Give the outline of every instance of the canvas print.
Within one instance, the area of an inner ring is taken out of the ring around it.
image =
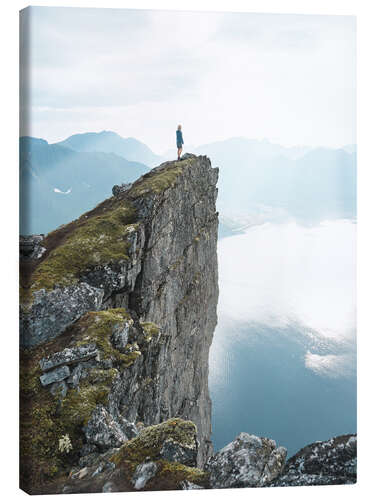
[[[351,16],[235,13],[52,7],[28,7],[20,12],[20,488],[31,494],[282,487],[356,483],[356,306],[355,283],[356,206],[356,21]]]

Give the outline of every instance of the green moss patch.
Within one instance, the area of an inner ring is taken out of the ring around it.
[[[191,482],[204,488],[209,488],[209,474],[200,469],[177,463],[172,463],[164,460],[160,460],[156,462],[158,466],[158,471],[155,477],[148,482],[145,489],[150,490],[173,490],[177,489],[182,481],[186,480]]]
[[[158,466],[158,470],[154,478],[150,479],[146,485],[145,490],[169,490],[178,489],[180,481],[187,480],[204,487],[208,487],[209,477],[207,473],[197,468],[187,466],[182,464],[161,459],[159,455],[164,442],[168,439],[172,439],[177,442],[186,447],[195,447],[197,430],[195,424],[190,421],[186,421],[178,418],[174,418],[160,424],[147,427],[141,431],[137,437],[125,443],[120,449],[111,459],[122,472],[126,484],[130,487],[133,475],[138,465],[149,459],[155,462]]]
[[[139,181],[135,182],[129,192],[129,197],[134,198],[151,193],[157,194],[174,185],[177,178],[182,172],[183,168],[182,162],[172,162],[164,166],[162,170],[158,171],[151,171],[143,176]]]
[[[141,322],[140,324],[144,332],[145,338],[145,340],[147,343],[151,341],[153,337],[158,335],[160,331],[160,328],[155,324],[151,322]]]
[[[132,462],[136,465],[143,462],[148,457],[155,459],[159,454],[163,444],[169,437],[186,447],[195,447],[196,443],[195,441],[196,437],[197,429],[194,423],[190,421],[186,421],[178,418],[174,418],[160,424],[147,427],[141,431],[137,437],[125,443],[116,454],[112,457],[112,461],[117,464],[126,461]]]
[[[128,259],[128,251],[129,244],[125,237],[129,234],[129,226],[134,230],[135,210],[131,207],[122,204],[102,214],[86,219],[82,217],[75,230],[70,233],[62,243],[49,253],[48,257],[37,267],[32,276],[29,293],[43,288],[47,290],[53,289],[55,285],[66,286],[76,283],[83,272],[95,266]]]
[[[118,309],[113,309],[97,312],[90,312],[81,318],[80,325],[84,330],[85,334],[84,338],[77,343],[77,345],[83,345],[95,343],[100,350],[102,359],[109,359],[121,366],[123,368],[127,368],[132,365],[137,358],[142,355],[136,343],[127,345],[128,353],[123,353],[114,348],[111,339],[114,328],[125,321],[133,323],[130,314],[124,311],[125,309],[120,308]]]

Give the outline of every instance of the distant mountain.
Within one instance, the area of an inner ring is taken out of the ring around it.
[[[222,215],[237,213],[259,214],[257,205],[272,209],[272,218],[275,209],[309,224],[327,218],[354,217],[356,213],[356,154],[348,152],[343,149],[331,149],[286,148],[264,141],[256,141],[243,138],[234,138],[228,140],[205,145],[195,149],[193,153],[209,155],[214,165],[220,167],[218,207]]]
[[[194,149],[195,154],[204,154],[204,152],[208,150],[214,152],[215,155],[220,155],[221,159],[226,159],[228,155],[232,156],[249,157],[263,159],[277,158],[281,156],[291,159],[298,159],[312,149],[306,146],[300,146],[286,147],[272,143],[265,139],[261,140],[257,140],[240,137],[235,137],[229,139],[200,146]]]
[[[21,194],[20,230],[21,234],[46,233],[65,223],[69,222],[84,212],[92,208],[105,198],[111,196],[112,185],[126,182],[131,182],[150,170],[147,166],[138,162],[129,161],[113,153],[91,152],[77,152],[57,144],[48,144],[46,140],[29,137],[20,137],[20,182]]]
[[[67,147],[75,151],[82,152],[98,152],[113,153],[130,161],[135,161],[140,162],[150,167],[154,167],[163,161],[163,158],[153,153],[150,148],[141,142],[133,138],[124,138],[114,132],[108,131],[103,131],[99,133],[92,132],[72,135],[63,141],[56,143],[56,145]]]

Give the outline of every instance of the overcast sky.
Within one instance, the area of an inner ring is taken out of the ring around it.
[[[89,131],[112,130],[125,137],[132,136],[146,143],[158,154],[175,147],[175,131],[177,123],[182,123],[186,148],[236,136],[260,139],[265,138],[284,145],[302,145],[337,147],[356,142],[355,60],[356,44],[356,25],[354,16],[325,16],[217,13],[40,7],[33,7],[24,12],[25,26],[29,20],[29,34],[20,45],[24,48],[21,66],[29,68],[31,113],[28,126],[20,133],[45,138],[51,143],[73,134]],[[30,65],[26,64],[28,54]]]

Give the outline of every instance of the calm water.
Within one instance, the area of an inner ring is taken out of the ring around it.
[[[220,240],[218,249],[219,259],[220,295],[218,310],[219,320],[210,354],[210,391],[213,404],[213,442],[216,451],[232,440],[242,431],[272,438],[280,445],[287,446],[289,456],[310,442],[356,431],[355,322],[355,224],[343,219],[308,228],[292,224],[266,224],[247,230],[245,234]]]

